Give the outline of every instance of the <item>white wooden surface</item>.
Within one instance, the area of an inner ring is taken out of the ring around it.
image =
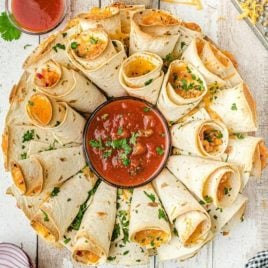
[[[264,136],[268,145],[268,53],[248,27],[245,22],[236,20],[238,13],[232,5],[230,0],[217,1],[213,0],[203,0],[204,10],[198,11],[191,7],[161,2],[161,8],[168,10],[186,20],[196,21],[219,46],[233,53],[238,60],[240,73],[253,92],[257,101],[260,125],[257,135]],[[247,260],[260,250],[268,249],[268,169],[263,174],[261,181],[251,181],[248,185],[245,192],[249,198],[249,203],[244,222],[239,225],[227,236],[219,236],[192,259],[182,263],[169,262],[160,264],[156,258],[152,258],[149,267],[168,268],[242,268]],[[10,197],[5,195],[5,191],[10,183],[10,175],[3,170],[3,160],[1,155],[0,174],[0,242],[11,242],[22,246],[28,253],[38,268],[69,268],[73,267],[66,249],[54,249],[36,237],[22,213],[16,208],[15,201]],[[19,78],[22,72],[21,66],[23,61],[30,52],[44,37],[22,35],[21,39],[11,43],[0,40],[0,132],[3,132],[4,118],[8,108],[8,98],[11,87]],[[70,0],[69,17],[86,10],[91,6],[107,5],[110,1],[88,0]],[[0,11],[4,10],[4,1],[0,1]],[[158,8],[158,0],[153,0],[153,6]],[[25,44],[33,45],[24,49]]]

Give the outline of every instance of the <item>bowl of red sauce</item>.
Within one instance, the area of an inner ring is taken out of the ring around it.
[[[147,184],[157,176],[165,166],[171,149],[171,140],[168,126],[164,117],[159,110],[149,103],[143,100],[133,97],[119,97],[107,101],[101,105],[92,113],[87,122],[84,132],[84,149],[88,164],[96,175],[106,182],[114,186],[122,188],[131,188]]]
[[[57,27],[63,20],[67,12],[68,6],[68,0],[6,0],[5,4],[6,6],[6,11],[9,16],[9,18],[13,25],[20,30],[28,34],[43,34],[51,31]]]

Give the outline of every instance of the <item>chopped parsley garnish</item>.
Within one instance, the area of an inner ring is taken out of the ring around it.
[[[162,147],[158,146],[157,148],[156,146],[156,151],[158,155],[163,155],[164,153],[164,149]]]
[[[120,233],[120,226],[117,222],[114,227],[114,229],[112,235],[111,241],[113,242],[114,241],[119,237]]]
[[[163,209],[158,209],[158,218],[161,219],[165,219],[163,220],[168,221],[166,214]]]
[[[136,140],[139,135],[138,133],[132,132],[131,135],[129,142],[130,144],[135,145],[136,144]]]
[[[143,112],[147,112],[151,111],[151,108],[147,106],[145,106],[143,110],[145,111]]]
[[[103,154],[103,158],[105,158],[105,159],[110,157],[112,154],[112,149],[107,149],[109,150],[105,150]]]
[[[130,251],[127,251],[123,252],[123,255],[127,255],[129,252]]]
[[[58,52],[58,48],[59,49],[65,50],[65,45],[60,43],[57,43],[56,45],[52,47],[55,52]]]
[[[246,136],[242,133],[232,133],[239,139],[244,139],[245,137]]]
[[[67,202],[69,202],[73,199],[69,198],[68,197]]]
[[[174,56],[170,53],[169,54],[168,53],[164,59],[165,62],[170,63],[174,60]]]
[[[94,148],[103,149],[103,147],[102,140],[100,139],[98,140],[90,140],[89,142],[90,146]]]
[[[28,130],[24,133],[22,138],[23,138],[22,142],[25,143],[23,142],[29,141],[34,139],[34,134],[35,132],[33,128],[32,130]]]
[[[153,82],[153,79],[150,79],[143,84],[146,86],[147,86]]]
[[[44,221],[47,222],[49,221],[49,218],[46,212],[42,210],[41,210],[44,215]]]
[[[76,49],[77,48],[79,44],[76,42],[72,42],[71,44],[71,48],[74,49]]]
[[[122,135],[123,131],[123,128],[120,126],[117,131],[118,136],[119,135]]]
[[[62,33],[63,38],[65,38],[67,35],[67,33],[65,32]]]
[[[154,194],[150,194],[145,191],[143,191],[146,196],[153,202],[155,202],[156,198]]]
[[[68,244],[71,240],[71,238],[66,238],[68,237],[64,236],[64,244]]]
[[[230,188],[224,187],[224,195],[228,195],[232,189],[233,188]]]
[[[90,43],[93,44],[97,44],[99,40],[95,38],[92,36],[90,38]]]
[[[50,194],[51,197],[53,197],[57,196],[60,191],[60,188],[58,187],[54,187],[51,193]]]
[[[21,36],[21,32],[15,27],[14,27],[10,21],[6,12],[2,12],[0,16],[0,32],[2,39],[4,39],[6,41],[18,40],[20,37]]]
[[[27,153],[25,152],[20,155],[20,156],[22,160],[23,160],[27,158]]]
[[[213,202],[213,201],[212,197],[211,197],[207,195],[204,197],[204,201],[208,204]]]
[[[218,217],[215,215],[213,217],[216,221]]]
[[[236,111],[237,111],[237,107],[236,103],[233,103],[231,107],[231,110]]]
[[[185,42],[181,42],[181,48],[182,50],[185,45],[186,47],[186,43]]]
[[[26,44],[25,46],[24,44],[24,49],[28,49],[26,48],[33,46],[30,44]]]
[[[201,201],[200,199],[199,204],[203,205],[207,204],[202,200]]]
[[[107,259],[108,261],[112,261],[116,259],[116,256],[111,256],[107,257]]]

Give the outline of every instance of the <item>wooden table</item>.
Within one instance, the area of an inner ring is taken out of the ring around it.
[[[186,20],[196,21],[213,40],[222,48],[228,50],[234,54],[238,60],[240,73],[253,92],[257,102],[259,117],[259,130],[257,135],[265,137],[268,145],[268,53],[264,48],[244,21],[237,20],[237,12],[230,0],[219,1],[213,0],[203,1],[204,6],[203,10],[199,11],[192,7],[172,4],[153,0],[153,6],[168,10]],[[245,262],[259,250],[268,249],[268,169],[266,169],[260,182],[252,179],[246,187],[245,194],[250,198],[244,222],[233,229],[229,236],[218,235],[216,239],[202,250],[197,256],[190,260],[179,264],[175,262],[159,263],[157,259],[152,257],[149,267],[170,268],[181,267],[196,268],[237,268],[244,267]],[[0,242],[11,242],[21,246],[27,251],[37,267],[55,268],[68,267],[74,267],[70,261],[70,254],[64,249],[54,249],[37,237],[24,216],[16,207],[15,200],[5,194],[5,190],[11,184],[10,175],[4,171],[1,157],[0,172]],[[23,61],[31,51],[46,36],[32,36],[23,34],[19,41],[7,42],[0,39],[0,131],[3,132],[4,119],[9,106],[8,98],[12,85],[17,82],[22,72],[21,66]],[[72,0],[70,5],[69,18],[82,11],[86,11],[92,6],[106,5],[110,1],[92,0]],[[4,0],[0,4],[0,11],[4,10]],[[26,47],[27,43],[31,45]]]

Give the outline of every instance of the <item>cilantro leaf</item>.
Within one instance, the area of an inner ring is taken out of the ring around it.
[[[51,193],[50,194],[51,197],[53,197],[57,196],[60,191],[60,188],[58,187],[54,187]]]
[[[156,198],[154,194],[150,194],[145,191],[144,190],[144,194],[153,202],[155,202]]]
[[[0,29],[1,37],[6,41],[18,40],[20,38],[21,34],[21,32],[16,28],[15,28],[9,20],[8,16],[6,12],[2,12],[0,16]]]

